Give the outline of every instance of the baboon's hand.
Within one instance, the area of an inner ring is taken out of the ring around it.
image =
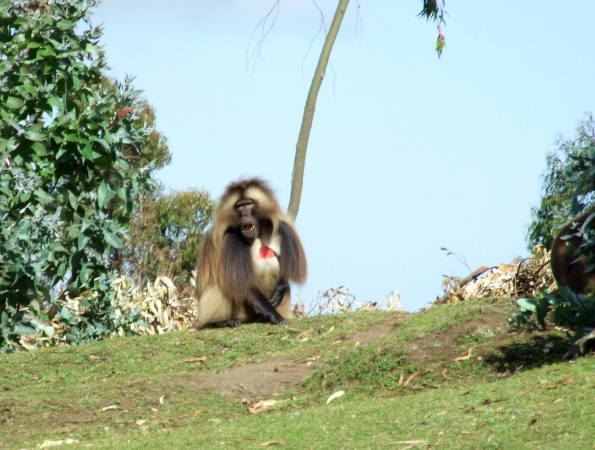
[[[269,322],[273,324],[284,326],[288,326],[289,325],[287,321],[282,317],[279,315],[278,317],[274,316],[272,316],[269,318]]]
[[[242,321],[238,319],[228,319],[230,320],[225,320],[217,323],[216,322],[215,327],[225,328],[224,327],[236,328],[242,325]]]

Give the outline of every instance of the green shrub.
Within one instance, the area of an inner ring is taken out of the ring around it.
[[[151,187],[150,166],[132,165],[132,160],[143,153],[143,146],[152,131],[139,122],[141,104],[129,78],[123,83],[108,82],[104,74],[106,66],[105,56],[99,45],[101,29],[90,25],[89,10],[96,1],[61,0],[17,1],[0,1],[0,168],[0,351],[13,350],[20,334],[30,334],[41,328],[51,334],[43,309],[59,289],[71,295],[83,295],[88,292],[88,307],[74,328],[79,340],[95,340],[109,334],[113,314],[111,281],[113,277],[109,255],[122,247],[122,239],[127,236],[127,223],[137,192]],[[122,211],[114,213],[115,199],[122,203]]]

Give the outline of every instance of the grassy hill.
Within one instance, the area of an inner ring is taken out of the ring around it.
[[[289,328],[259,324],[230,329],[178,332],[163,335],[113,339],[79,347],[66,347],[0,356],[0,449],[46,448],[61,441],[63,448],[173,449],[258,448],[269,446],[297,449],[442,448],[571,449],[592,448],[595,443],[595,360],[589,356],[570,363],[561,357],[569,347],[561,331],[528,334],[507,325],[510,308],[508,301],[474,301],[436,306],[416,314],[367,311],[294,320]],[[327,399],[338,390],[346,393],[327,404]]]

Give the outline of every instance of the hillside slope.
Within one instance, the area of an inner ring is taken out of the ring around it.
[[[589,356],[570,363],[561,358],[569,346],[560,331],[528,334],[508,326],[509,301],[467,301],[433,307],[416,314],[367,311],[294,320],[289,328],[259,324],[230,329],[178,332],[164,335],[114,339],[79,347],[54,348],[35,352],[0,356],[0,448],[35,448],[61,443],[69,448],[259,448],[276,445],[286,448],[545,448],[590,448],[595,443],[594,406],[590,398],[595,387],[595,361]],[[327,405],[327,398],[339,390],[345,393]]]

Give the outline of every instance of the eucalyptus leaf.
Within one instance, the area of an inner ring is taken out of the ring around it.
[[[33,141],[43,141],[45,137],[45,136],[38,132],[32,131],[28,131],[25,133],[25,137],[30,140]]]
[[[88,266],[90,265],[85,264],[81,267],[80,274],[80,281],[85,285],[87,284],[91,277],[93,272],[92,268]]]
[[[12,6],[13,2],[12,0],[8,0],[6,1],[0,2],[0,12],[3,13],[4,13]]]
[[[4,103],[8,108],[13,109],[18,109],[22,108],[25,104],[23,100],[9,95]]]
[[[17,324],[14,329],[14,332],[18,335],[32,335],[37,333],[36,329],[30,326],[21,324]]]
[[[112,190],[108,183],[104,179],[101,183],[98,190],[97,196],[99,208],[104,208],[107,203],[116,195],[116,191]]]
[[[55,331],[54,327],[50,326],[46,326],[42,328],[44,334],[49,337],[53,337],[55,333]]]
[[[44,145],[40,142],[34,142],[31,146],[31,148],[35,151],[36,155],[40,157],[48,155],[47,151]]]
[[[43,203],[47,203],[51,202],[55,200],[53,196],[46,192],[40,189],[37,189],[34,193],[37,199]]]
[[[71,29],[74,27],[74,23],[72,21],[63,19],[63,20],[58,21],[56,25],[59,29]]]
[[[109,231],[105,231],[104,233],[104,237],[107,244],[116,249],[118,249],[122,248],[122,242],[118,236],[116,234]]]
[[[535,312],[537,307],[536,304],[535,300],[530,299],[526,298],[518,298],[516,302],[522,309],[530,311]]]

